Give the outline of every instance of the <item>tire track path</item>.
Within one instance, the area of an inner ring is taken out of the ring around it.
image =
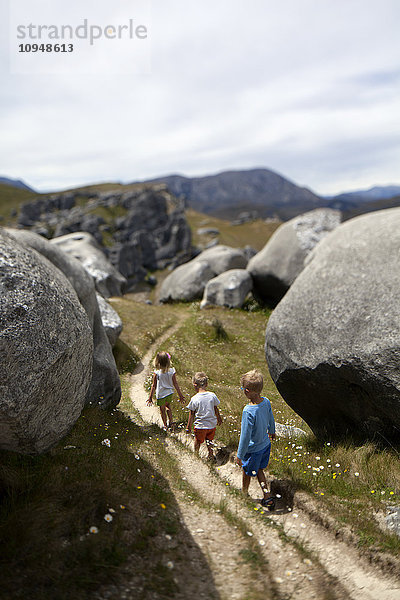
[[[385,575],[360,556],[356,549],[336,539],[332,533],[312,521],[307,513],[298,507],[284,514],[266,513],[256,503],[252,509],[241,497],[229,490],[241,487],[241,470],[230,462],[216,469],[211,467],[189,449],[193,445],[192,438],[183,433],[171,433],[167,438],[165,449],[175,461],[181,478],[186,480],[197,492],[204,502],[203,510],[194,510],[182,493],[177,492],[176,499],[179,505],[187,528],[207,559],[221,598],[234,598],[239,600],[249,598],[249,592],[264,593],[264,598],[290,598],[294,600],[324,599],[351,600],[400,600],[400,584],[398,580]],[[184,316],[153,344],[133,373],[130,394],[133,405],[145,422],[163,426],[157,406],[146,406],[147,394],[143,386],[151,371],[151,361],[157,349],[181,327]],[[249,578],[249,566],[244,567],[231,558],[244,548],[243,537],[232,523],[221,515],[221,506],[228,513],[241,520],[246,526],[248,536],[256,539],[268,569],[266,582],[259,581],[261,576]],[[202,528],[205,518],[209,526],[206,536]],[[177,485],[165,474],[173,490]],[[311,559],[307,557],[304,548],[311,554]],[[216,531],[219,535],[211,535],[208,531]]]

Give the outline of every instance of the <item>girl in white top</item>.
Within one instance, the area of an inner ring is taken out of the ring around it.
[[[184,397],[176,379],[176,371],[171,365],[171,358],[169,353],[161,351],[157,355],[155,361],[156,368],[154,372],[153,380],[151,389],[147,404],[150,405],[153,403],[153,394],[156,394],[157,405],[159,406],[162,420],[164,425],[163,429],[172,428],[173,424],[172,412],[170,406],[173,395],[174,387],[178,394],[180,401],[184,403]]]

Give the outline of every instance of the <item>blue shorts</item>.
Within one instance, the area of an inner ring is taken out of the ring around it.
[[[242,467],[245,473],[250,476],[256,476],[259,469],[264,469],[268,466],[271,448],[271,443],[266,448],[259,452],[247,453],[242,460]]]

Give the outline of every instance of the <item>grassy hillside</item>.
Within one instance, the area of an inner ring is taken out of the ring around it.
[[[193,241],[194,245],[202,244],[213,239],[214,236],[199,236],[196,231],[200,228],[217,228],[220,233],[218,237],[219,243],[234,247],[243,247],[249,244],[258,251],[262,249],[272,234],[279,226],[280,222],[266,222],[260,219],[240,225],[232,226],[229,221],[223,220],[188,209],[185,213],[193,234]]]
[[[31,191],[4,184],[0,184],[0,225],[9,224],[13,222],[13,218],[11,214],[14,209],[17,210],[22,203],[31,201],[37,198],[39,196]]]
[[[77,205],[85,205],[88,200],[85,194],[92,193],[97,193],[114,191],[119,192],[126,192],[137,189],[141,190],[150,186],[143,184],[131,184],[127,185],[110,182],[111,183],[94,184],[66,190],[60,192],[56,191],[43,194],[39,194],[4,184],[0,184],[0,219],[2,225],[15,225],[16,219],[11,214],[13,210],[18,210],[23,203],[37,200],[41,198],[45,198],[54,194],[68,194],[72,192],[77,194],[76,201]]]

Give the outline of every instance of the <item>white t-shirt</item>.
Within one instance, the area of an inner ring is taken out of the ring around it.
[[[187,408],[195,413],[194,427],[197,429],[213,429],[217,424],[217,418],[214,409],[220,402],[216,395],[212,392],[206,391],[204,392],[200,392],[194,395],[187,407]]]
[[[175,368],[172,367],[167,370],[169,371],[164,372],[160,369],[154,371],[157,377],[156,395],[156,399],[161,399],[166,397],[174,392],[174,386],[172,380],[173,375],[176,373]]]

